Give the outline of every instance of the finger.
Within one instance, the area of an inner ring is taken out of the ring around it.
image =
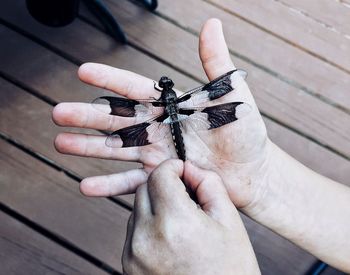
[[[137,189],[136,191],[134,203],[134,209],[133,209],[135,216],[135,221],[140,224],[142,225],[152,214],[150,201],[148,193],[148,189],[146,184],[141,184]]]
[[[118,148],[110,147],[105,144],[106,140],[106,136],[90,135],[86,134],[70,133],[61,133],[57,135],[55,140],[54,145],[57,151],[61,153],[79,156],[100,158],[107,159],[119,160],[128,161],[132,161],[136,162],[140,160],[140,148],[136,147]]]
[[[171,159],[173,160],[168,160],[162,163],[153,171],[148,180],[148,191],[150,199],[153,212],[155,214],[163,213],[165,211],[169,211],[173,210],[178,211],[182,211],[187,208],[195,205],[189,197],[187,193],[184,185],[181,179],[183,172],[183,162],[179,160]]]
[[[71,127],[87,128],[99,130],[112,131],[132,125],[137,122],[136,118],[124,117],[115,116],[106,114],[98,110],[88,103],[75,103],[61,103],[55,106],[52,113],[52,118],[55,123],[60,126]]]
[[[131,99],[147,99],[151,97],[159,97],[159,93],[154,88],[154,81],[150,79],[134,73],[132,72],[116,68],[106,65],[95,63],[86,63],[79,67],[78,74],[80,79],[85,82],[92,85],[110,90],[123,96],[127,97]]]
[[[238,213],[231,201],[220,177],[214,172],[207,170],[202,169],[195,166],[190,162],[186,160],[184,171],[184,180],[187,186],[196,193],[197,198],[198,202],[203,210],[210,216],[219,222],[226,225],[231,225],[232,215],[238,215]]]
[[[89,196],[96,196],[103,197],[119,195],[130,194],[135,192],[138,186],[139,186],[147,181],[147,173],[142,169],[134,169],[128,171],[115,174],[100,176],[91,177],[83,179],[80,184],[80,190],[84,195]]]
[[[201,31],[199,41],[199,52],[203,67],[209,80],[212,80],[217,77],[231,70],[236,69],[231,59],[225,40],[220,20],[213,18],[207,21],[204,25]]]

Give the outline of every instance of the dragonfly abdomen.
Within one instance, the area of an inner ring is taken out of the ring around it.
[[[179,158],[180,159],[184,161],[186,160],[186,156],[184,143],[181,129],[180,124],[178,121],[176,121],[170,124],[172,135],[172,137],[177,154]]]

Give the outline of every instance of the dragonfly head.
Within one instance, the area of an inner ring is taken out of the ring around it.
[[[165,76],[163,76],[159,81],[159,87],[161,87],[161,88],[166,90],[171,89],[174,85],[173,81],[169,78]]]

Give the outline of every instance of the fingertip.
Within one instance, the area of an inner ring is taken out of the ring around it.
[[[64,105],[63,103],[59,103],[53,108],[52,113],[52,120],[56,125],[61,126],[61,120],[64,113]]]
[[[64,149],[66,146],[66,141],[64,137],[64,134],[63,133],[59,133],[56,137],[54,141],[54,146],[57,152],[58,151],[60,153],[64,153],[63,147]]]
[[[154,170],[158,170],[161,173],[165,172],[163,173],[173,172],[177,175],[181,177],[183,174],[184,164],[182,160],[178,159],[169,159],[164,161]]]
[[[183,177],[183,163],[181,160],[177,159],[170,159],[164,161],[154,169],[148,178],[148,187],[151,193],[158,193],[157,191],[160,187],[164,188],[165,186],[161,181],[168,179],[172,180],[177,179],[179,179]]]
[[[54,141],[54,146],[55,148],[59,153],[66,154],[70,153],[75,152],[79,149],[80,145],[78,142],[77,144],[74,134],[70,133],[59,133],[56,137]]]
[[[193,190],[192,184],[191,184],[193,180],[192,180],[195,176],[197,173],[197,168],[191,161],[187,160],[186,160],[184,164],[184,170],[183,177],[186,185],[190,187]]]
[[[80,79],[84,78],[87,75],[94,71],[95,71],[95,64],[97,63],[88,62],[83,64],[78,68],[78,75]]]
[[[58,137],[61,135],[59,134],[55,137],[54,142],[54,147],[56,150],[56,151],[60,152],[60,147],[61,143],[60,139],[62,138]]]
[[[198,167],[190,161],[188,160],[187,159],[184,165],[184,170],[183,177],[186,185],[192,189],[195,192],[198,186],[205,178],[208,172],[207,170],[202,169]]]
[[[86,196],[93,197],[105,197],[110,196],[116,194],[111,193],[108,184],[106,187],[101,181],[101,177],[99,176],[93,176],[95,177],[91,177],[85,178],[80,182],[79,189],[82,194]]]
[[[226,194],[226,189],[221,178],[217,173],[213,171],[200,168],[196,166],[188,160],[185,164],[184,175],[184,180],[187,186],[191,188],[191,190],[195,191],[200,200],[203,202],[212,197],[215,193]]]
[[[103,69],[109,67],[109,66],[103,64],[88,62],[81,65],[78,70],[78,76],[81,81],[88,83],[92,82],[95,79],[103,76]]]
[[[54,123],[59,126],[63,126],[70,125],[76,121],[74,120],[78,117],[82,117],[83,114],[77,109],[72,107],[74,103],[64,102],[65,103],[60,103],[55,106],[52,112],[52,118]]]
[[[203,26],[200,34],[200,38],[206,40],[206,39],[210,39],[213,37],[210,35],[212,31],[216,31],[221,30],[222,32],[222,21],[217,18],[210,18],[205,22]]]
[[[81,193],[82,194],[86,196],[93,196],[94,194],[93,189],[94,191],[94,185],[91,185],[91,182],[87,177],[80,182],[79,189]]]

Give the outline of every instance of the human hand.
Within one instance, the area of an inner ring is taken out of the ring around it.
[[[127,235],[123,253],[123,267],[124,273],[129,275],[144,274],[150,274],[154,275],[161,274],[189,274],[193,275],[200,274],[261,274],[250,242],[237,210],[230,200],[221,179],[216,173],[198,168],[189,163],[178,160],[169,160],[164,162],[153,171],[147,183],[138,187],[135,198],[134,209],[129,221]],[[189,188],[195,192],[198,199],[199,207],[192,201],[186,192],[181,177]]]
[[[184,140],[188,159],[200,167],[213,170],[221,176],[229,193],[231,199],[237,207],[246,207],[264,191],[265,165],[270,153],[270,148],[264,124],[247,85],[243,80],[241,85],[234,91],[222,98],[225,102],[240,101],[248,103],[252,108],[249,114],[235,122],[213,130],[195,133],[184,133]],[[124,148],[110,148],[105,145],[105,137],[101,136],[63,133],[57,136],[55,143],[57,150],[63,153],[84,156],[139,162],[143,164],[143,168],[112,175],[87,178],[82,181],[81,189],[84,194],[95,196],[104,196],[125,194],[135,192],[136,188],[147,181],[148,176],[157,165],[167,159],[176,157],[176,152],[169,144],[170,140],[164,140],[148,146]],[[98,64],[85,64],[79,68],[79,79],[93,85],[105,88],[125,97],[132,99],[159,97],[159,92],[154,90],[153,81],[134,73]],[[102,130],[115,130],[131,125],[136,122],[131,118],[115,117],[99,113],[90,104],[80,103],[62,103],[55,107],[53,114],[54,121],[61,126],[81,127]],[[222,32],[221,24],[218,20],[212,19],[205,24],[201,32],[199,44],[199,50],[204,69],[210,81],[234,68]]]

